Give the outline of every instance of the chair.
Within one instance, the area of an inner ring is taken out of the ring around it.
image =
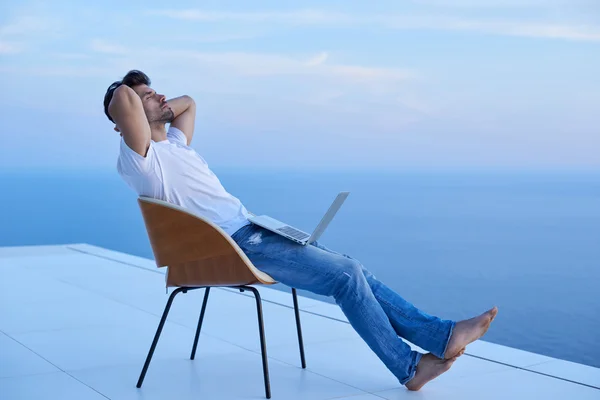
[[[166,287],[177,287],[169,297],[136,387],[141,387],[174,298],[178,294],[201,288],[206,288],[191,352],[190,359],[194,360],[211,287],[227,287],[252,292],[256,300],[266,398],[271,398],[270,385],[261,299],[258,289],[250,285],[262,284],[267,285],[277,283],[271,277],[256,268],[233,239],[217,225],[179,206],[163,201],[142,196],[138,200],[157,266],[167,267],[166,280]],[[302,368],[306,367],[301,327],[296,290],[293,287],[292,292]]]

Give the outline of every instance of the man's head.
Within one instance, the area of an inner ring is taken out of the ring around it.
[[[124,85],[128,86],[136,92],[142,101],[143,108],[149,123],[166,123],[172,120],[174,116],[172,109],[168,106],[164,95],[156,93],[150,86],[151,82],[148,76],[142,72],[137,70],[130,70],[122,80],[115,82],[109,86],[104,98],[104,107],[105,113],[110,121],[115,122],[108,112],[108,108],[113,96],[114,92],[119,86]]]

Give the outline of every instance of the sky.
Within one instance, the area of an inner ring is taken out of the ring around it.
[[[102,102],[108,86],[134,68],[148,73],[156,90],[170,98],[186,94],[194,98],[198,108],[193,146],[213,167],[258,168],[413,169],[600,169],[600,78],[600,3],[596,0],[466,0],[314,1],[292,2],[272,1],[108,1],[86,3],[61,0],[51,2],[3,2],[0,6],[0,106],[4,129],[0,151],[0,169],[49,168],[86,169],[115,169],[120,137],[104,114]]]

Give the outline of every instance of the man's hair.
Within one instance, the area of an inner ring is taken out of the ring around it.
[[[114,123],[113,119],[108,112],[108,108],[113,96],[114,92],[119,86],[124,85],[131,87],[138,85],[145,84],[150,86],[151,82],[149,77],[144,73],[138,70],[130,70],[125,76],[122,80],[115,82],[109,86],[105,95],[104,100],[104,109],[105,113],[110,121]]]

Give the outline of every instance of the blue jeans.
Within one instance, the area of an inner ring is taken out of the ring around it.
[[[402,337],[439,358],[444,358],[446,348],[456,322],[431,316],[419,310],[377,279],[355,259],[349,256],[335,252],[316,242],[310,245],[302,246],[251,223],[239,230],[231,236],[256,267],[284,285],[326,296],[333,296],[354,329],[403,385],[414,377],[417,365],[423,354],[412,350],[400,337]]]

